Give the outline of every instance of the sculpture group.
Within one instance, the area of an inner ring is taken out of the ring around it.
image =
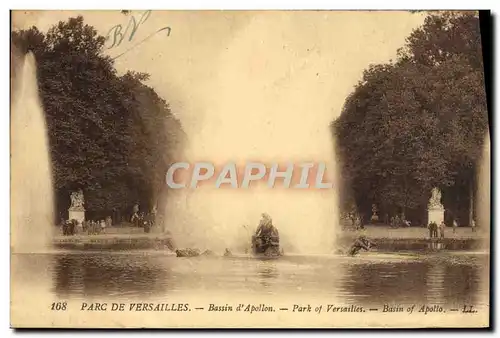
[[[83,192],[81,189],[79,190],[71,193],[70,197],[71,201],[71,204],[68,210],[69,218],[69,220],[75,220],[80,224],[82,224],[85,220],[85,216],[84,197]]]

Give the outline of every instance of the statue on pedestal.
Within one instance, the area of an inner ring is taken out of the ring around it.
[[[84,210],[84,198],[82,190],[80,190],[76,192],[72,192],[70,196],[71,200],[71,204],[70,209],[73,210],[80,210],[80,211]]]
[[[444,211],[445,211],[444,207],[441,202],[441,193],[439,189],[437,188],[433,188],[431,197],[428,204],[428,224],[432,223],[439,224],[444,221]]]
[[[428,208],[431,209],[442,209],[443,207],[443,205],[441,203],[441,193],[439,189],[438,188],[434,188],[433,187],[431,199],[430,197]]]
[[[83,192],[81,189],[79,190],[70,194],[71,204],[68,210],[69,216],[69,220],[73,220],[77,221],[79,226],[82,225],[85,220],[85,216],[84,199]]]

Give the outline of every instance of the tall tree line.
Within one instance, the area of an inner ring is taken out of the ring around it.
[[[425,210],[433,187],[442,189],[442,201],[446,210],[447,224],[456,218],[461,225],[468,225],[470,220],[469,206],[476,189],[476,176],[488,123],[479,19],[475,12],[429,12],[422,26],[414,30],[406,40],[406,44],[400,49],[396,60],[383,64],[372,65],[365,70],[362,79],[346,100],[340,117],[332,123],[332,131],[337,139],[337,151],[342,163],[342,175],[346,189],[343,197],[345,209],[355,209],[366,217],[370,217],[372,205],[377,204],[382,219],[403,213],[409,219],[422,224],[426,222]]]
[[[180,122],[174,117],[166,101],[157,94],[154,89],[146,85],[149,75],[130,71],[120,76],[115,69],[113,60],[103,53],[105,38],[99,35],[93,27],[84,23],[83,17],[79,16],[56,24],[44,34],[35,27],[25,30],[18,30],[11,33],[12,45],[23,54],[29,51],[34,53],[37,63],[39,91],[47,123],[53,171],[53,180],[58,214],[64,217],[70,204],[70,192],[83,189],[88,218],[113,215],[117,221],[128,215],[134,204],[139,203],[144,211],[149,211],[166,192],[165,175],[167,168],[178,156],[185,138]]]

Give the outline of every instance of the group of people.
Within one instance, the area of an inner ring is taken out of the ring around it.
[[[88,220],[81,222],[74,219],[65,220],[61,217],[60,226],[61,226],[63,235],[67,236],[74,235],[78,233],[97,234],[106,232],[106,228],[109,228],[112,224],[112,218],[109,216],[104,219]],[[138,208],[135,208],[130,220],[134,227],[143,227],[145,232],[149,233],[151,229],[156,223],[156,209],[149,213],[139,212]]]
[[[110,216],[105,219],[97,220],[87,220],[80,222],[74,219],[68,220],[61,219],[61,224],[63,235],[68,236],[74,235],[78,233],[97,234],[101,233],[105,233],[105,228],[111,226],[112,220]]]
[[[82,224],[82,228],[83,232],[87,232],[89,234],[94,234],[105,233],[106,228],[110,226],[111,226],[111,218],[109,217],[105,219],[107,220],[102,219],[100,220],[94,220],[84,221]]]
[[[391,217],[390,221],[390,225],[392,228],[409,227],[411,226],[411,223],[409,221],[398,215]]]
[[[151,228],[155,225],[157,212],[156,207],[154,207],[150,213],[139,212],[139,204],[135,204],[133,208],[132,215],[130,221],[135,227],[143,227],[145,232],[148,233],[150,232]]]
[[[429,223],[428,227],[429,231],[429,234],[430,238],[444,238],[445,225],[444,220],[437,224],[437,223],[433,221]]]
[[[342,225],[343,230],[359,230],[364,228],[364,224],[363,219],[360,215],[355,212],[346,212],[342,217],[343,220]]]
[[[61,221],[61,225],[62,231],[64,236],[68,236],[76,234],[78,226],[78,221],[76,220],[66,220],[62,219]]]
[[[438,225],[435,221],[430,222],[428,226],[430,239],[431,238],[444,238],[445,234],[445,229],[446,225],[443,219]],[[454,220],[453,223],[452,230],[455,234],[458,227],[458,223],[457,220]],[[472,220],[471,225],[472,232],[476,232],[476,224],[475,220]]]
[[[132,216],[131,219],[131,223],[136,227],[143,227],[146,233],[150,232],[151,228],[154,226],[156,217],[154,213],[150,213],[146,214],[144,212],[140,213],[135,212]]]

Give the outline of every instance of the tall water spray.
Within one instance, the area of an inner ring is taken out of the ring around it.
[[[46,124],[38,92],[36,62],[34,56],[30,51],[24,58],[14,76],[13,82],[11,110],[11,247],[13,252],[37,252],[46,250],[50,245],[54,228],[53,193],[51,167]]]
[[[486,240],[484,244],[485,246],[489,246],[490,223],[491,201],[491,192],[490,188],[491,182],[491,174],[490,169],[491,165],[490,144],[490,136],[487,132],[483,147],[483,152],[480,164],[479,171],[477,199],[477,225],[480,231],[485,235]]]
[[[246,244],[255,230],[263,212],[269,213],[280,232],[282,246],[289,252],[310,253],[330,253],[333,248],[339,218],[337,198],[336,162],[329,124],[333,118],[329,100],[331,96],[331,87],[323,85],[315,69],[319,64],[332,61],[321,57],[321,52],[310,52],[298,56],[297,50],[306,50],[307,38],[301,37],[297,40],[291,28],[293,23],[284,15],[281,20],[267,20],[257,17],[246,28],[234,35],[232,43],[220,54],[218,62],[214,66],[214,78],[204,106],[202,128],[189,135],[190,145],[187,155],[190,161],[208,161],[220,166],[230,162],[244,163],[252,161],[271,163],[324,162],[327,166],[327,176],[325,180],[333,183],[334,189],[316,190],[272,189],[260,186],[247,189],[215,189],[213,185],[191,190],[176,191],[177,199],[167,207],[167,218],[178,246],[190,246],[215,250],[240,248]],[[283,182],[277,181],[276,187]]]

